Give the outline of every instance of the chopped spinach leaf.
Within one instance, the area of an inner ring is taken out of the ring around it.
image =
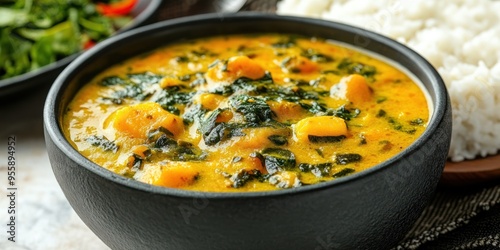
[[[249,78],[243,77],[239,78],[233,82],[233,84],[229,87],[231,88],[230,92],[232,93],[236,92],[240,92],[257,95],[260,94],[269,92],[269,89],[275,87],[273,84],[273,80],[271,74],[267,71],[264,76],[262,78],[255,80],[253,80]]]
[[[395,118],[389,117],[388,120],[389,123],[392,124],[394,129],[397,130],[401,130],[403,126],[402,124],[398,122]]]
[[[361,113],[359,109],[350,110],[346,108],[345,107],[343,104],[342,106],[336,109],[329,110],[327,114],[330,115],[332,115],[343,119],[346,121],[348,121],[356,117]]]
[[[216,109],[207,117],[201,121],[200,126],[200,131],[202,134],[205,144],[210,146],[218,143],[223,140],[228,138],[229,131],[227,126],[223,123],[217,121],[218,116],[226,109]]]
[[[360,145],[364,145],[367,144],[366,138],[362,132],[361,134],[359,134],[360,141]]]
[[[186,63],[190,62],[189,58],[186,56],[178,56],[174,58],[176,62],[182,63]]]
[[[149,85],[158,83],[163,77],[164,76],[157,75],[147,72],[143,73],[137,74],[129,74],[128,76],[131,81],[136,84],[142,85],[145,84]]]
[[[163,127],[159,127],[159,128],[148,132],[148,135],[147,139],[148,143],[153,143],[155,149],[156,148],[160,148],[165,147],[171,145],[177,145],[177,143],[173,138],[173,134],[167,129]]]
[[[332,57],[318,52],[312,49],[308,48],[308,49],[302,51],[301,56],[305,57],[311,60],[312,61],[322,63],[328,62],[332,62],[333,60],[333,58]]]
[[[145,73],[135,74],[131,74],[126,77],[129,77],[125,79],[114,76],[103,79],[100,84],[107,86],[117,85],[118,86],[115,91],[111,97],[104,97],[102,98],[117,99],[112,103],[122,102],[122,100],[118,101],[118,99],[131,98],[138,100],[143,100],[152,95],[152,93],[148,91],[150,85],[158,83],[162,76],[156,75],[147,72]]]
[[[201,104],[195,104],[197,105],[188,106],[182,116],[184,124],[189,125],[187,124],[191,124],[195,121],[201,121],[204,116],[204,115],[209,111],[204,108],[203,108]]]
[[[410,121],[410,125],[419,126],[424,124],[424,120],[420,118],[416,118],[418,119],[412,120]]]
[[[239,188],[243,186],[248,182],[255,179],[261,182],[263,182],[269,178],[269,175],[263,174],[258,170],[251,170],[249,171],[243,169],[231,175],[228,175],[229,179],[231,183],[231,187],[235,188]]]
[[[376,117],[385,117],[386,115],[386,111],[382,109],[380,109],[377,113]]]
[[[205,48],[201,48],[198,50],[194,50],[190,51],[191,56],[197,59],[201,57],[210,56],[216,56],[217,54],[210,52],[211,51]]]
[[[380,96],[376,98],[376,102],[378,103],[382,103],[386,101],[388,98],[384,96]]]
[[[289,37],[282,39],[281,40],[277,42],[272,44],[272,47],[279,48],[290,48],[296,46],[296,41],[297,37],[295,36],[289,36]]]
[[[320,136],[308,135],[308,138],[311,143],[334,143],[339,142],[346,138],[347,137],[343,135],[337,136]]]
[[[195,75],[196,79],[191,82],[190,85],[192,87],[193,87],[205,84],[206,83],[206,79],[205,79],[203,74],[201,73],[196,73]]]
[[[318,148],[315,149],[315,150],[319,156],[322,156],[320,157],[324,158],[324,155],[322,150]]]
[[[195,93],[192,89],[186,87],[180,86],[174,86],[163,89],[152,101],[159,103],[164,109],[174,114],[179,115],[180,113],[178,106],[185,105],[191,102],[193,97]]]
[[[376,73],[376,69],[375,67],[370,65],[366,65],[362,63],[353,61],[349,58],[345,58],[338,64],[337,69],[345,73],[346,74],[359,74],[368,78],[373,77]]]
[[[148,137],[147,141],[152,149],[154,149],[157,153],[159,155],[173,161],[200,161],[204,160],[207,155],[205,152],[196,147],[192,144],[188,142],[182,141],[178,141],[173,138],[173,134],[168,130],[162,127],[153,130],[148,133]]]
[[[269,174],[273,174],[279,171],[283,171],[285,170],[294,168],[296,164],[295,155],[290,151],[285,149],[277,148],[267,148],[261,151],[261,155],[263,156],[264,164]]]
[[[334,176],[331,177],[338,178],[343,177],[353,173],[355,172],[355,170],[351,168],[345,168],[340,171],[332,175]]]
[[[333,166],[333,163],[329,162],[325,162],[327,163],[312,164],[304,163],[300,163],[298,167],[300,171],[305,172],[309,172],[313,173],[317,178],[330,175],[330,171],[332,166]]]
[[[328,110],[327,109],[325,104],[321,104],[315,101],[310,103],[303,102],[299,102],[299,105],[304,109],[311,113],[315,114],[322,113],[323,113]]]
[[[416,128],[412,127],[413,128],[408,128],[404,126],[402,126],[404,125],[395,118],[393,117],[387,117],[387,121],[392,125],[395,130],[401,131],[409,134],[413,134],[416,132]]]
[[[143,100],[145,96],[144,94],[143,96],[143,90],[140,86],[134,85],[125,85],[125,87],[124,88],[119,90],[114,93],[112,98],[122,99],[123,98],[134,98],[138,100]]]
[[[129,159],[128,165],[129,169],[133,172],[137,172],[138,170],[142,170],[143,166],[144,158],[136,154],[133,154]]]
[[[242,95],[238,95],[230,98],[230,103],[235,111],[241,113],[244,117],[247,123],[251,126],[257,126],[262,123],[271,121],[275,115],[272,111],[269,106],[263,98],[255,96]]]
[[[360,114],[360,110],[358,109],[349,110],[343,105],[336,109],[328,108],[325,104],[315,101],[314,101],[307,103],[302,101],[298,103],[301,107],[314,114],[321,115],[326,115],[335,116],[343,119],[347,121],[351,120],[351,119],[356,117]]]
[[[286,136],[280,135],[272,135],[268,137],[268,138],[271,142],[278,146],[286,145],[288,142],[288,140]]]
[[[358,154],[354,153],[350,153],[346,154],[337,154],[336,157],[336,163],[340,165],[345,165],[351,163],[358,162],[362,160],[362,156]]]
[[[119,148],[114,142],[110,141],[104,136],[98,136],[94,135],[87,138],[86,137],[86,141],[90,143],[93,146],[99,147],[105,151],[111,151],[114,153],[116,153]]]
[[[115,76],[111,76],[103,79],[100,83],[100,84],[104,86],[121,85],[125,83],[125,80],[119,77]]]
[[[325,70],[320,73],[325,74],[329,74],[340,75],[340,71],[336,70]]]
[[[203,136],[205,144],[209,146],[214,145],[231,137],[229,135],[229,130],[227,126],[223,123],[216,123],[214,127],[206,132],[204,132]]]
[[[381,118],[385,118],[387,121],[395,130],[404,132],[409,134],[413,134],[416,132],[416,128],[403,125],[400,121],[393,117],[389,116],[388,116],[386,111],[382,109],[381,109],[377,112],[376,117]],[[421,125],[424,121],[421,119],[416,119],[409,122],[409,124],[413,126]]]
[[[173,146],[177,146],[177,142],[173,139],[168,137],[166,134],[161,134],[158,139],[154,142],[154,147],[157,148],[163,148]]]

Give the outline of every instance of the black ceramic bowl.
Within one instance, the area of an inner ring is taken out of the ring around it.
[[[47,148],[54,173],[72,207],[91,230],[113,249],[358,249],[384,249],[393,246],[403,237],[418,217],[435,190],[447,156],[451,133],[451,115],[450,102],[444,85],[437,72],[420,56],[403,45],[377,34],[337,23],[303,18],[246,13],[229,15],[204,15],[162,22],[128,32],[105,41],[81,56],[66,68],[55,82],[46,101],[44,115]],[[272,32],[295,33],[340,41],[386,57],[399,63],[420,79],[428,92],[434,109],[427,129],[418,140],[398,155],[370,169],[340,179],[311,186],[268,192],[240,193],[210,193],[187,191],[153,186],[122,177],[91,162],[76,151],[65,138],[61,130],[61,116],[77,90],[98,72],[110,65],[178,39],[244,32]]]
[[[52,83],[65,67],[77,57],[81,53],[76,53],[50,64],[33,71],[28,72],[24,74],[9,78],[0,80],[0,98],[8,98],[21,91],[48,83]],[[152,22],[158,10],[162,0],[139,0],[137,4],[132,11],[131,14],[134,18],[132,22],[117,32],[120,33]]]

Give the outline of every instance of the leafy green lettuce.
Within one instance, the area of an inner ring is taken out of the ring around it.
[[[118,28],[113,18],[103,16],[98,13],[93,2],[88,0],[0,0],[0,79],[5,79],[37,69],[82,50],[89,41],[98,42],[108,37]],[[120,17],[118,21],[123,22],[124,17]]]

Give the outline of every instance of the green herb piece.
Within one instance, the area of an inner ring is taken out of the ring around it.
[[[320,73],[325,74],[329,74],[340,75],[340,71],[336,70],[325,70]]]
[[[382,103],[386,101],[388,98],[383,96],[380,96],[376,98],[376,102],[378,103]]]
[[[154,74],[149,72],[144,72],[146,73],[130,74],[128,75],[129,79],[134,83],[140,85],[146,85],[157,84],[163,77],[164,76]]]
[[[354,153],[350,153],[346,154],[337,154],[336,157],[336,163],[340,165],[344,165],[352,163],[361,161],[362,160],[362,156],[358,154]]]
[[[286,136],[280,135],[272,135],[267,138],[271,141],[271,142],[278,146],[282,146],[287,144],[288,142],[288,140]]]
[[[283,38],[279,41],[275,43],[274,42],[271,46],[275,48],[290,48],[296,46],[296,42],[297,38],[296,36],[288,36],[290,37]]]
[[[148,137],[147,142],[150,148],[156,151],[158,156],[169,160],[176,161],[201,161],[205,159],[207,155],[206,153],[192,144],[188,142],[184,141],[179,141],[175,140],[173,134],[168,130],[162,127],[153,130],[148,133]]]
[[[182,116],[184,124],[188,125],[191,124],[196,121],[201,121],[204,116],[208,111],[207,109],[203,108],[201,104],[195,104],[197,105],[193,105],[186,107]]]
[[[368,78],[369,78],[373,77],[376,73],[376,69],[375,67],[370,65],[366,65],[362,63],[353,61],[349,58],[345,58],[338,64],[337,69],[345,74],[359,74]]]
[[[286,170],[294,168],[296,164],[295,155],[290,151],[285,149],[277,148],[267,148],[261,151],[261,155],[263,156],[264,164],[269,174],[273,174],[277,172]]]
[[[133,159],[132,162],[130,164],[130,168],[133,172],[137,172],[137,171],[142,169],[143,165],[143,159],[137,155],[135,154],[132,155]]]
[[[308,138],[311,143],[333,143],[340,142],[347,137],[343,135],[339,136],[320,136],[308,135]]]
[[[360,135],[359,133],[360,143],[358,144],[363,145],[367,144],[366,137],[365,138],[364,134],[361,133]]]
[[[309,172],[313,173],[317,178],[322,177],[330,175],[330,171],[334,163],[328,162],[327,163],[311,164],[304,163],[300,163],[298,167],[300,171],[305,172]]]
[[[314,101],[313,101],[309,103],[301,102],[299,102],[299,105],[304,109],[313,114],[322,114],[328,111],[328,109],[325,104]]]
[[[122,88],[114,92],[111,98],[123,99],[128,98],[132,98],[138,100],[144,100],[148,94],[146,94],[141,86],[127,84]]]
[[[386,115],[386,111],[382,109],[380,109],[377,113],[376,117],[380,117],[378,118],[382,117],[385,117]]]
[[[127,99],[144,100],[154,93],[150,90],[151,85],[156,84],[163,78],[162,76],[153,74],[149,72],[144,73],[130,74],[125,78],[121,78],[117,76],[113,76],[105,78],[99,83],[104,86],[114,86],[113,88],[114,92],[108,97],[103,97],[104,99]],[[123,100],[119,101],[123,103]],[[114,100],[113,103],[117,103]]]
[[[103,79],[100,83],[101,85],[106,86],[121,85],[126,83],[125,80],[119,77],[115,76],[111,76]]]
[[[405,125],[395,118],[388,115],[386,111],[382,109],[381,109],[377,112],[376,117],[380,118],[384,117],[387,121],[395,130],[404,132],[408,134],[413,134],[416,132],[416,128]],[[409,122],[410,125],[415,126],[423,124],[423,120],[419,118]]]
[[[269,176],[268,181],[271,184],[277,187],[282,189],[302,186],[303,184],[297,175],[290,176],[290,173],[282,172]],[[289,179],[293,177],[293,180]]]
[[[235,188],[239,188],[244,186],[247,183],[252,180],[257,180],[261,182],[263,182],[269,178],[269,175],[262,174],[259,170],[251,170],[249,171],[243,169],[231,175],[227,175],[227,177],[231,183],[231,187]]]
[[[200,122],[200,131],[203,137],[204,141],[206,145],[211,146],[235,136],[242,136],[246,135],[240,130],[246,126],[238,124],[229,124],[220,122],[216,122],[217,118],[221,113],[228,109],[216,109],[207,117]]]
[[[318,148],[315,149],[315,150],[319,156],[322,156],[320,157],[324,158],[324,155],[322,150]]]
[[[416,132],[416,128],[410,127],[412,128],[408,128],[404,126],[402,126],[404,125],[395,118],[393,117],[387,117],[387,121],[392,125],[395,130],[401,131],[409,134],[413,134]]]
[[[233,93],[236,92],[240,92],[249,94],[256,95],[264,93],[267,93],[269,89],[275,87],[273,84],[273,80],[271,74],[267,71],[262,78],[255,80],[249,78],[243,77],[236,79],[230,87],[231,88],[229,92]]]
[[[416,118],[418,119],[412,120],[410,121],[410,125],[419,126],[423,125],[424,124],[424,120],[420,118]]]
[[[230,103],[234,110],[240,113],[245,117],[245,121],[251,126],[257,126],[262,123],[271,121],[273,119],[274,115],[269,106],[263,98],[255,96],[242,95],[238,95],[230,98]]]
[[[202,134],[205,144],[210,146],[216,144],[227,137],[227,130],[224,124],[216,121],[218,117],[225,109],[216,109],[207,117],[200,123],[200,131]]]
[[[93,146],[99,147],[105,151],[110,151],[114,153],[118,152],[119,146],[117,145],[113,142],[109,140],[104,136],[98,136],[94,135],[87,138],[86,137],[86,141],[90,143]]]
[[[332,62],[333,60],[333,58],[329,56],[318,52],[310,48],[307,49],[302,51],[301,56],[305,57],[311,60],[312,61],[321,63]]]
[[[196,73],[195,75],[196,79],[191,82],[190,85],[192,87],[193,87],[205,84],[206,83],[206,79],[205,79],[203,74],[201,73]]]
[[[174,58],[176,62],[182,63],[186,63],[190,62],[189,58],[186,56],[178,56]]]
[[[343,177],[353,173],[355,172],[355,170],[351,168],[345,168],[340,171],[332,175],[332,177],[337,178]]]
[[[164,109],[174,114],[179,115],[180,113],[179,107],[188,104],[192,101],[192,97],[195,95],[195,91],[189,88],[182,86],[174,86],[163,89],[152,101],[159,103]]]
[[[332,115],[343,119],[346,121],[348,121],[352,119],[357,117],[361,112],[359,109],[350,110],[346,108],[345,107],[343,104],[342,106],[338,108],[333,110],[329,110],[327,113],[328,115]]]

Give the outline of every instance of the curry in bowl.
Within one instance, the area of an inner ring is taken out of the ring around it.
[[[396,155],[415,141],[426,128],[429,118],[429,108],[425,94],[410,76],[391,64],[356,50],[315,37],[266,33],[262,34],[216,36],[177,42],[125,61],[104,70],[78,92],[67,108],[63,118],[63,130],[67,138],[78,151],[93,162],[116,173],[150,184],[190,190],[223,192],[232,191],[262,191],[303,186],[331,180],[370,168]]]

